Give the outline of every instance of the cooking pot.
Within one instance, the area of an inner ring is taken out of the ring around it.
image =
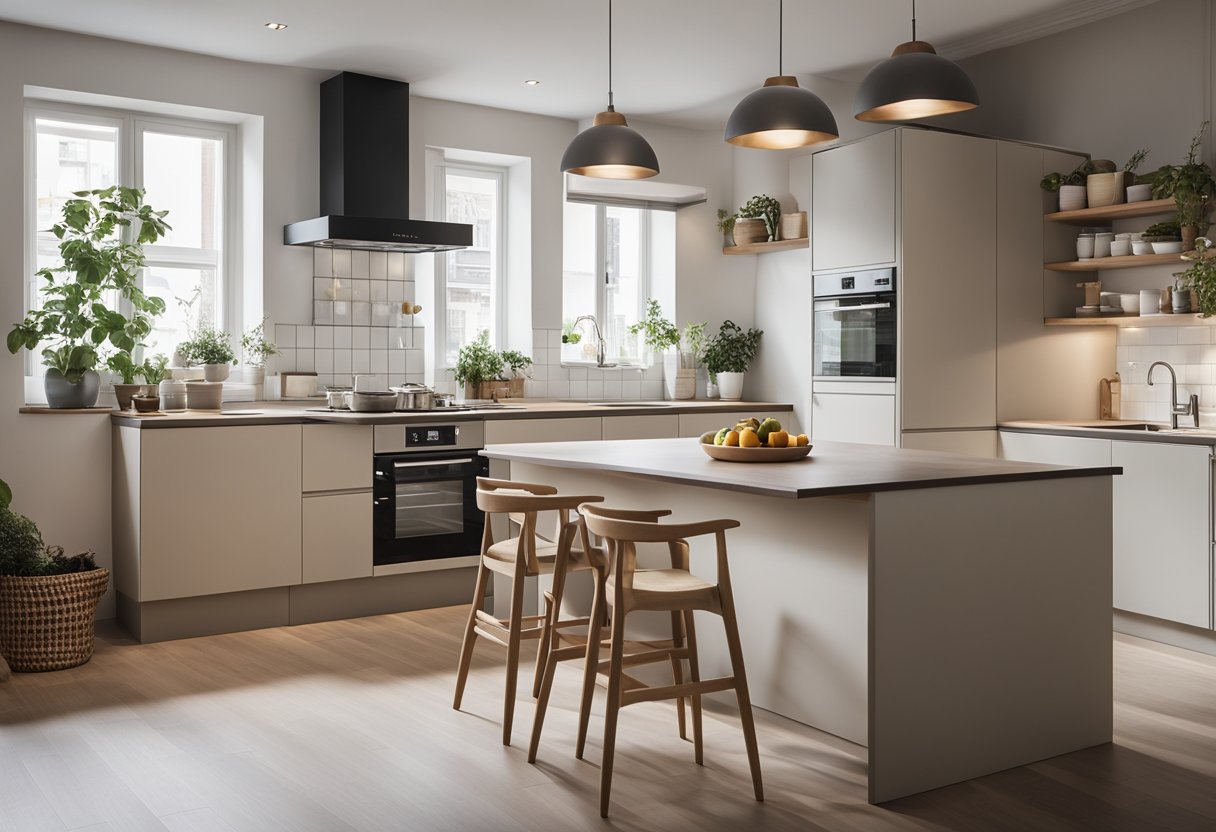
[[[373,392],[349,391],[344,393],[349,409],[353,412],[392,412],[396,403],[397,396],[390,392]]]
[[[431,410],[434,405],[434,393],[430,388],[424,385],[415,383],[411,383],[391,388],[396,395],[396,410]]]

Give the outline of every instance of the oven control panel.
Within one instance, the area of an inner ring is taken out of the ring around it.
[[[374,425],[374,453],[392,453],[458,450],[477,450],[484,447],[484,423],[478,419],[458,422],[438,423],[418,423]]]
[[[453,425],[438,426],[406,427],[406,447],[410,449],[417,448],[444,448],[457,446],[460,427]]]

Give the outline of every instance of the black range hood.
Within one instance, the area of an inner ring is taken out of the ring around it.
[[[408,219],[409,170],[408,166],[409,84],[345,71],[321,83],[320,184],[320,216],[284,226],[284,244],[291,245],[415,253],[460,249],[472,245],[472,225]]]

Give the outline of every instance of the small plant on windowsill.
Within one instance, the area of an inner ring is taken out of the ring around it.
[[[242,335],[241,344],[245,361],[244,368],[244,382],[254,385],[258,390],[260,397],[265,379],[265,366],[268,359],[280,353],[274,343],[266,340],[264,331],[267,318],[264,317],[256,326],[250,328]]]
[[[199,328],[191,339],[179,345],[178,350],[191,364],[203,366],[205,380],[213,382],[221,382],[228,378],[231,365],[235,363],[235,354],[230,342],[228,333],[217,329],[213,326],[207,325]]]
[[[490,345],[488,330],[482,330],[475,342],[460,347],[454,371],[455,380],[464,386],[466,399],[490,398],[488,384],[500,378],[504,368],[504,358]]]
[[[509,395],[516,398],[523,397],[525,380],[531,377],[532,358],[518,351],[512,350],[505,350],[499,353],[504,365],[503,377],[509,384]]]
[[[77,192],[64,204],[61,221],[50,228],[57,239],[62,265],[37,271],[44,282],[40,290],[41,306],[32,310],[7,335],[7,349],[14,354],[23,348],[32,351],[42,345],[43,364],[48,368],[44,385],[49,405],[56,408],[92,407],[96,402],[101,382],[97,372],[107,349],[132,352],[151,331],[156,317],[165,312],[164,300],[145,294],[138,281],[145,262],[143,245],[157,241],[170,227],[164,220],[166,213],[143,203],[143,190],[115,186],[105,189]],[[106,306],[116,295],[130,310],[129,316]]]
[[[156,387],[168,376],[168,358],[163,354],[159,354],[146,360],[142,367],[142,374],[149,387]]]
[[[107,367],[121,378],[121,382],[115,382],[113,386],[118,410],[126,410],[130,407],[132,398],[137,395],[143,385],[135,383],[135,379],[143,375],[144,365],[135,363],[129,351],[123,350],[117,352],[108,358],[106,362]]]

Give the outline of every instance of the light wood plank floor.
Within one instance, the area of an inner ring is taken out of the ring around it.
[[[105,634],[90,665],[56,674],[19,674],[0,688],[0,830],[171,830],[175,832],[399,830],[793,830],[1113,830],[1216,831],[1216,659],[1116,635],[1116,743],[877,807],[865,803],[864,749],[781,718],[757,712],[767,803],[753,802],[738,721],[728,708],[711,708],[706,717],[706,767],[694,766],[691,746],[676,736],[672,703],[650,703],[626,708],[620,721],[612,819],[598,818],[598,715],[586,762],[572,759],[578,671],[569,663],[557,677],[538,766],[527,765],[524,752],[533,709],[521,689],[515,746],[500,746],[502,653],[480,643],[462,713],[449,709],[463,609],[444,609],[149,645],[134,645],[114,632]]]

